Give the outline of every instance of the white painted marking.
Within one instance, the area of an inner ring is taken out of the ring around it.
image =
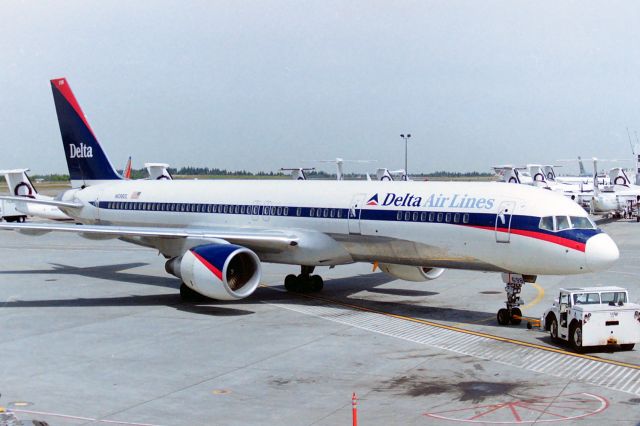
[[[596,360],[581,358],[533,347],[524,346],[448,329],[377,313],[365,312],[320,300],[298,300],[293,304],[286,300],[264,303],[307,315],[313,316],[376,333],[461,354],[563,378],[571,379],[640,396],[640,384],[636,380],[640,374],[640,370]]]

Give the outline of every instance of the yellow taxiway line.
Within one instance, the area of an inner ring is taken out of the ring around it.
[[[527,309],[532,307],[538,304],[544,298],[545,292],[543,288],[539,285],[535,283],[531,283],[532,286],[535,287],[538,293],[534,299],[529,303],[523,306],[522,305],[522,309]]]
[[[465,329],[459,327],[442,324],[413,317],[395,314],[328,298],[322,296],[300,293],[294,293],[297,295],[309,299],[318,300],[364,312],[373,313],[389,317],[426,325],[471,335],[487,338],[493,340],[546,351],[609,364],[640,370],[640,365],[605,359],[594,356],[582,354],[528,342]]]

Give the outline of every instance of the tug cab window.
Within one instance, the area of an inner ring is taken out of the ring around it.
[[[577,293],[573,295],[573,305],[586,304],[600,304],[600,297],[598,293]]]
[[[616,304],[621,303],[627,303],[626,293],[624,292],[603,292],[601,295],[601,299],[603,304],[608,304],[612,303]]]

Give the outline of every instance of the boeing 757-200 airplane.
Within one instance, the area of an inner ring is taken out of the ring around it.
[[[51,203],[82,224],[0,224],[1,228],[35,234],[53,231],[74,232],[92,239],[115,238],[159,250],[166,258],[166,271],[182,279],[181,295],[187,297],[196,293],[219,300],[242,299],[252,294],[260,282],[262,261],[302,266],[300,275],[289,275],[284,279],[287,290],[321,290],[323,280],[313,273],[315,267],[367,262],[378,264],[383,271],[399,279],[421,281],[438,278],[446,268],[501,272],[507,283],[507,305],[497,314],[500,324],[519,321],[519,293],[522,283],[534,280],[536,275],[580,274],[606,269],[619,258],[618,248],[609,236],[596,227],[582,208],[558,194],[529,186],[490,183],[434,182],[218,180],[120,180],[99,144],[65,79],[56,79],[51,82],[66,158],[73,187]]]

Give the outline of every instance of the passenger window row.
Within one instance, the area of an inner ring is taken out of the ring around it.
[[[146,202],[115,201],[111,202],[99,202],[100,207],[115,210],[199,213],[238,214],[269,216],[288,216],[326,218],[335,218],[339,219],[348,217],[347,210],[338,208],[310,208],[262,205],[209,204],[181,203],[154,203]],[[468,224],[470,219],[469,213],[444,213],[408,211],[397,211],[397,221],[430,222],[464,224]]]
[[[343,218],[343,209],[327,208],[313,208],[313,207],[309,209],[309,217],[338,218]]]
[[[470,219],[469,213],[460,214],[462,213],[423,212],[411,211],[398,211],[396,218],[399,221],[427,222],[446,223],[459,223],[468,224]]]
[[[108,209],[123,210],[149,211],[172,212],[212,213],[233,214],[266,215],[289,216],[290,211],[290,207],[274,206],[242,205],[218,204],[203,204],[181,203],[159,203],[137,202],[107,202],[105,207]],[[302,210],[300,207],[291,212],[298,216],[302,216]]]
[[[263,216],[300,216],[323,218],[342,218],[346,216],[346,209],[328,208],[309,208],[281,206],[257,205],[206,204],[176,203],[160,203],[115,201],[100,203],[101,207],[109,209],[122,210],[148,211],[171,212],[210,213],[235,214],[261,215]]]

